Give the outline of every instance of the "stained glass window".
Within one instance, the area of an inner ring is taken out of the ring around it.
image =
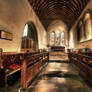
[[[28,24],[26,24],[24,30],[23,36],[27,36],[28,34]]]
[[[62,32],[61,35],[61,45],[64,45],[64,32]]]
[[[56,40],[55,45],[60,45],[60,34],[59,30],[56,30]]]
[[[65,43],[65,36],[63,31],[62,33],[58,30],[51,32],[50,35],[50,45],[52,46],[53,45],[58,46],[63,45],[64,47]]]
[[[54,43],[55,41],[55,32],[51,32],[50,37],[50,44],[52,45],[56,44]]]

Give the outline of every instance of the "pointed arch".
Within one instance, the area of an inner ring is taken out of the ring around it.
[[[35,50],[38,49],[38,37],[37,30],[34,23],[31,21],[32,22],[28,22],[25,24],[24,31],[22,39],[22,48],[25,49],[31,49],[31,48]]]

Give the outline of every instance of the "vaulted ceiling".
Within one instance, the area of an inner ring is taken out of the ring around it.
[[[62,20],[68,27],[70,29],[74,23],[78,18],[85,7],[89,1],[90,0],[29,0],[30,4],[38,16],[40,20],[46,29],[48,28],[48,27],[53,21],[58,20]]]

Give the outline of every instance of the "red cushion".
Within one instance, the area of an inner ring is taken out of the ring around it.
[[[20,65],[14,64],[7,67],[10,68],[8,69],[14,70],[20,67]]]
[[[88,60],[88,63],[92,63],[91,59],[89,62]]]
[[[84,58],[81,60],[86,61],[86,59]]]

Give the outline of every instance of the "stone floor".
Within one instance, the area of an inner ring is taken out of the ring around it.
[[[28,88],[27,90],[23,91],[24,92],[92,92],[92,90],[82,78],[80,77],[76,67],[71,63],[57,62],[51,62],[46,66],[48,67],[45,67],[39,75]],[[16,85],[11,87],[7,87],[6,89],[2,89],[2,91],[0,88],[0,92],[23,92],[19,90],[20,88],[20,86],[18,82]]]
[[[52,62],[50,63],[49,63],[47,67],[42,72],[35,81],[31,84],[26,92],[92,92],[92,90],[79,75],[79,74],[76,68],[73,64],[65,63],[56,62]]]

